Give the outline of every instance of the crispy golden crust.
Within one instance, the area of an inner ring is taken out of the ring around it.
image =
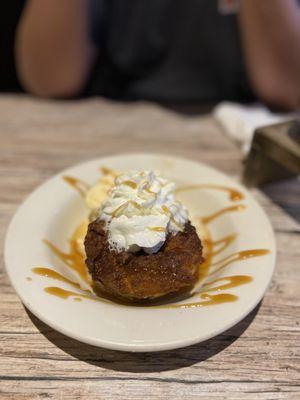
[[[85,240],[86,262],[95,284],[108,294],[133,301],[145,299],[151,299],[190,288],[197,282],[199,266],[203,260],[202,255],[202,246],[195,229],[190,223],[186,223],[185,230],[174,235],[168,235],[164,245],[157,253],[149,255],[142,251],[134,254],[125,252],[117,252],[110,249],[103,221],[97,220],[89,224],[88,231]]]

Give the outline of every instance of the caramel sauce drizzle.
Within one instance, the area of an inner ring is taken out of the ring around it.
[[[216,241],[213,241],[212,244],[214,250],[212,250],[212,255],[214,256],[221,253],[222,252],[234,242],[237,237],[237,233],[234,233]],[[215,247],[219,247],[216,249],[215,251]],[[222,246],[219,246],[220,245]]]
[[[156,198],[157,195],[158,194],[149,189],[148,184],[145,188],[145,191],[149,193],[150,194],[154,195]]]
[[[254,279],[248,275],[236,275],[218,278],[204,284],[198,293],[194,293],[193,296],[200,296],[201,301],[195,302],[150,306],[156,308],[196,308],[237,301],[238,296],[228,293],[218,293],[224,290],[247,284]],[[233,243],[237,236],[235,233],[215,241],[208,239],[203,239],[203,244],[207,251],[206,260],[200,265],[199,272],[199,281],[223,269],[228,265],[237,261],[244,260],[249,258],[263,256],[270,252],[266,249],[256,249],[241,251],[230,255],[213,263],[213,257],[223,252]],[[110,301],[104,298],[93,295],[92,290],[83,290],[79,283],[73,281],[54,270],[44,267],[34,267],[31,272],[45,277],[63,282],[82,292],[68,290],[58,287],[51,286],[44,289],[48,294],[64,299],[72,298],[76,301],[80,301],[83,299],[88,299],[96,301]],[[76,240],[80,235],[80,231],[81,227],[77,227],[69,242],[70,246],[70,253],[65,253],[48,241],[44,240],[47,245],[62,262],[68,267],[74,271],[76,271],[83,280],[90,285],[91,281],[85,262],[84,256],[80,251]],[[176,190],[177,193],[189,190],[202,189],[211,189],[227,192],[231,201],[238,201],[243,199],[244,195],[235,189],[217,185],[202,184],[200,185],[192,185],[181,187]],[[245,209],[245,205],[241,204],[237,204],[220,210],[208,216],[199,217],[201,222],[206,225],[228,212],[240,211]],[[64,175],[63,179],[74,188],[84,197],[89,185],[79,179]],[[115,210],[114,214],[121,213],[130,203],[137,208],[142,207],[133,201],[129,201]],[[100,170],[103,175],[111,174],[117,176],[118,174],[109,168],[101,167]],[[133,188],[137,188],[135,182],[126,181],[123,183]],[[149,227],[149,229],[160,232],[166,229],[162,227]],[[170,214],[170,210],[166,206],[162,206],[163,213]],[[155,195],[147,186],[145,190]],[[215,294],[211,294],[207,292],[218,292]]]
[[[200,295],[200,298],[205,301],[196,302],[181,304],[173,304],[165,306],[157,306],[154,308],[167,308],[174,309],[178,308],[182,309],[191,308],[195,308],[208,306],[220,304],[233,302],[239,299],[236,295],[226,293],[213,295],[204,293]]]
[[[159,232],[165,232],[166,228],[162,227],[148,227],[149,230]]]
[[[127,208],[128,204],[128,202],[122,204],[114,210],[112,214],[111,213],[112,218],[116,217],[116,216]]]
[[[84,199],[85,196],[87,191],[89,190],[90,186],[85,182],[79,179],[75,178],[71,176],[63,176],[63,180],[79,193]]]
[[[157,193],[151,190],[149,186],[150,186],[149,182],[146,182],[143,187],[143,191],[144,190],[150,194],[154,195],[156,198],[157,194]],[[142,174],[141,176],[143,176]]]
[[[97,301],[104,301],[104,299],[88,294],[83,294],[76,292],[67,290],[59,287],[53,287],[55,286],[51,287],[48,287],[44,288],[44,291],[49,294],[63,299],[67,299],[74,296],[76,300],[77,299],[80,299],[79,302],[82,298]]]
[[[141,208],[142,210],[142,206],[140,205],[136,202],[132,200],[130,200],[122,204],[115,210],[113,212],[111,215],[113,218],[119,216],[128,206],[130,204],[136,208],[140,210]]]
[[[210,215],[203,217],[202,218],[202,223],[204,224],[208,224],[219,217],[229,212],[233,212],[240,211],[244,210],[246,207],[245,205],[241,204],[237,205],[224,208]]]
[[[82,254],[78,248],[78,245],[76,239],[79,233],[82,228],[82,225],[79,225],[76,229],[74,233],[69,241],[70,249],[69,254],[62,251],[57,247],[53,244],[47,240],[44,240],[44,242],[59,259],[68,267],[74,271],[77,272],[81,279],[89,285],[91,284],[91,279],[88,272],[85,262],[85,260]]]
[[[80,255],[72,242],[71,246],[70,253],[65,253],[63,252],[57,247],[50,242],[46,240],[43,241],[61,261],[67,266],[78,273],[81,278],[87,283],[90,283],[90,279],[88,275],[87,270],[85,263],[81,254]]]
[[[204,261],[200,265],[199,269],[199,273],[198,280],[200,281],[204,279],[208,274],[209,269],[212,262],[213,254],[213,242],[209,239],[204,239],[202,243],[203,247],[207,249],[207,254]]]
[[[123,182],[122,183],[122,184],[130,187],[133,189],[136,189],[137,188],[137,184],[135,182],[128,180]]]
[[[237,275],[233,276],[227,276],[220,278],[214,280],[204,284],[202,288],[200,289],[206,292],[213,291],[221,291],[227,289],[232,288],[246,284],[252,281],[253,279],[251,276],[247,275]],[[224,282],[224,281],[228,283],[224,283],[217,286],[212,286],[215,284],[219,282]]]
[[[195,185],[190,185],[184,186],[177,188],[175,192],[178,193],[191,190],[204,189],[210,189],[223,191],[227,192],[231,201],[239,201],[244,199],[244,194],[239,191],[236,189],[231,188],[224,186],[209,184],[193,184]]]
[[[109,168],[104,166],[101,166],[99,169],[102,174],[105,175],[112,175],[116,177],[117,175],[118,177],[118,173],[112,169]]]
[[[91,186],[82,180],[79,179],[71,176],[66,175],[62,177],[64,181],[68,184],[74,189],[84,198],[88,190],[89,190]],[[103,166],[104,167],[100,167],[100,172],[104,175],[111,175],[117,177],[119,173],[117,173],[111,169],[108,168]],[[127,185],[129,182],[131,181],[127,181]],[[136,183],[132,182],[130,183],[134,184]]]
[[[170,214],[170,210],[167,206],[163,205],[162,204],[162,209],[165,214],[168,215]]]
[[[213,270],[210,274],[214,274],[225,268],[227,266],[237,261],[249,259],[248,258],[258,257],[266,255],[270,253],[270,251],[266,249],[253,249],[251,250],[247,250],[234,253],[228,256],[221,260],[211,263],[211,268],[212,266]]]
[[[71,280],[58,272],[52,269],[45,267],[33,267],[31,271],[35,274],[49,278],[63,282],[67,283],[68,284],[76,289],[79,289],[87,293],[93,293],[89,290],[85,290],[81,288],[80,284]]]
[[[167,214],[165,215],[170,216],[171,221],[177,226],[180,231],[182,231],[184,228],[184,226],[183,226],[176,221],[171,213],[170,209],[167,206],[163,205],[162,205],[161,209],[163,210],[164,214]]]

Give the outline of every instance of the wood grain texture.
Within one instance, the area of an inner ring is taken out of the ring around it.
[[[85,345],[64,336],[48,327],[24,309],[10,285],[3,268],[3,254],[1,254],[0,281],[0,399],[121,399],[170,399],[174,400],[206,398],[213,399],[300,399],[300,393],[300,311],[299,281],[300,275],[300,256],[299,225],[261,192],[254,190],[253,194],[266,211],[275,229],[278,248],[277,267],[270,289],[260,305],[243,321],[228,331],[209,341],[183,349],[158,353],[134,354],[110,351]],[[8,224],[16,208],[33,189],[47,178],[66,167],[91,158],[128,151],[146,151],[165,152],[201,161],[218,168],[231,175],[239,176],[242,166],[240,152],[222,133],[218,125],[209,115],[185,117],[147,103],[121,104],[95,99],[73,102],[56,102],[35,100],[28,97],[0,96],[0,238],[3,243]]]

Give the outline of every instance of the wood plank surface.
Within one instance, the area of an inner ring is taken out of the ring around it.
[[[0,271],[0,399],[18,400],[23,399],[150,399],[175,400],[204,398],[215,399],[300,399],[300,289],[300,257],[299,224],[260,191],[253,190],[254,195],[267,213],[275,230],[278,249],[277,268],[270,288],[260,305],[238,325],[217,337],[200,344],[177,350],[157,353],[134,354],[106,350],[82,344],[51,329],[26,310],[11,287],[4,270],[2,245]],[[3,244],[7,227],[14,212],[27,195],[47,178],[64,168],[88,159],[116,153],[139,151],[165,152],[204,162],[236,177],[240,175],[242,164],[241,152],[223,134],[220,128],[210,115],[198,116],[183,116],[154,105],[140,102],[131,104],[114,103],[98,99],[69,102],[36,100],[26,96],[19,97],[8,95],[0,98],[0,239]]]

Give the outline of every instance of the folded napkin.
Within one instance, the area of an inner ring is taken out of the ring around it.
[[[253,136],[256,129],[263,126],[277,123],[292,119],[298,114],[294,113],[272,113],[264,106],[258,103],[247,105],[243,105],[231,102],[222,102],[216,106],[213,111],[213,115],[222,126],[226,134],[233,139],[238,142],[244,154],[248,153],[250,149]]]

